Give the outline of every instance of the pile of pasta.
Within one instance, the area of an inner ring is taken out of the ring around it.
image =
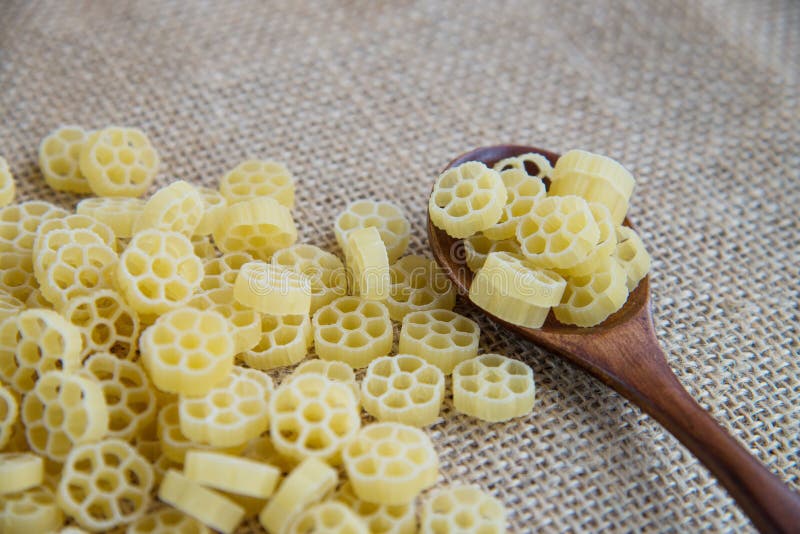
[[[438,422],[449,381],[456,410],[484,421],[503,421],[532,412],[535,380],[529,366],[498,354],[478,354],[480,329],[474,321],[453,311],[456,292],[433,260],[407,253],[410,225],[398,207],[388,202],[361,200],[350,203],[335,220],[334,232],[344,258],[311,244],[297,243],[298,232],[292,213],[296,183],[285,165],[273,161],[247,160],[223,175],[216,190],[178,180],[145,197],[158,172],[159,156],[146,135],[135,128],[112,127],[90,132],[71,125],[52,132],[40,143],[39,162],[44,179],[53,189],[87,195],[72,213],[38,199],[12,204],[14,182],[4,161],[0,165],[0,259],[0,532],[221,532],[265,530],[272,534],[322,532],[360,533],[505,532],[507,511],[496,497],[473,484],[440,484],[438,453],[424,428]]]
[[[475,273],[468,293],[471,301],[503,321],[530,328],[541,328],[551,309],[560,323],[585,327],[598,325],[624,306],[629,294],[649,272],[651,260],[638,233],[623,224],[635,182],[633,177],[622,165],[610,158],[581,150],[572,150],[560,157],[553,168],[542,154],[529,153],[500,160],[490,168],[481,162],[471,161],[449,169],[438,177],[429,201],[429,211],[432,222],[449,235],[463,240],[466,266]]]

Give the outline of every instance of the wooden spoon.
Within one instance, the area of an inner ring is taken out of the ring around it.
[[[586,328],[562,325],[550,314],[542,329],[529,329],[507,323],[485,312],[491,318],[511,331],[551,351],[604,382],[653,417],[684,444],[722,483],[761,532],[800,532],[800,496],[769,471],[713,419],[686,391],[672,372],[657,341],[652,320],[648,278],[644,278],[631,294],[623,308],[598,326]],[[435,259],[447,273],[462,295],[467,295],[473,277],[458,249],[463,245],[432,224],[429,217],[428,225],[429,240]],[[490,166],[502,159],[530,152],[542,153],[554,166],[559,156],[551,152],[532,147],[509,145],[481,147],[452,160],[447,169],[468,161],[481,161]]]

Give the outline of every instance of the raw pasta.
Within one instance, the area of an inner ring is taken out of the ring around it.
[[[43,482],[44,476],[44,464],[42,458],[32,453],[22,453],[10,452],[8,453],[0,453],[0,495],[24,491],[37,486]]]
[[[626,273],[627,280],[626,284],[629,292],[634,290],[642,279],[646,276],[650,268],[651,260],[640,237],[633,229],[623,226],[616,227],[617,242],[613,254],[615,261],[622,266]]]
[[[50,532],[58,530],[62,525],[64,521],[63,513],[57,503],[52,491],[46,487],[40,486],[23,492],[0,495],[0,531],[6,534],[26,534]]]
[[[179,465],[184,463],[186,454],[191,450],[208,450],[233,454],[239,454],[244,447],[216,448],[189,440],[181,431],[179,405],[176,400],[165,406],[158,412],[157,421],[157,434],[161,450],[166,459]]]
[[[335,501],[327,501],[313,505],[306,509],[295,519],[286,532],[287,534],[328,533],[369,534],[369,530],[360,517],[353,511],[342,503]]]
[[[477,356],[480,332],[480,328],[476,322],[450,310],[427,310],[409,313],[403,320],[400,334],[398,352],[415,355],[440,369],[444,374],[449,375],[458,363]]]
[[[164,231],[178,232],[188,237],[192,236],[203,218],[204,212],[204,204],[199,192],[190,184],[182,180],[178,180],[160,189],[148,199],[140,215],[135,222],[133,228],[134,234],[149,229],[154,229]]]
[[[203,266],[204,275],[201,284],[201,289],[206,290],[217,289],[223,287],[233,288],[236,279],[241,267],[247,263],[252,262],[254,258],[249,253],[240,251],[223,254],[222,256],[204,261]]]
[[[360,389],[358,384],[352,367],[344,362],[336,361],[329,361],[318,359],[314,359],[301,363],[285,380],[291,380],[305,374],[320,374],[331,380],[345,384],[352,390],[356,398],[360,399]]]
[[[174,508],[163,506],[146,514],[128,525],[125,534],[210,534],[210,530],[204,525],[192,517]]]
[[[15,315],[27,307],[27,306],[11,295],[1,290],[0,291],[0,324],[7,318]]]
[[[381,505],[362,500],[355,495],[350,482],[346,482],[336,493],[335,499],[344,503],[362,519],[367,527],[369,532],[385,534],[416,534],[416,508],[413,501],[407,504],[395,505]]]
[[[56,250],[53,259],[47,266],[41,278],[37,277],[42,295],[57,309],[63,309],[70,300],[90,293],[97,290],[112,289],[114,285],[114,277],[117,270],[118,257],[115,251],[103,243],[82,244],[68,241]]]
[[[158,498],[213,529],[228,534],[234,531],[244,518],[245,512],[243,508],[228,498],[193,481],[174,469],[169,469],[166,474],[159,488]]]
[[[19,417],[19,406],[17,399],[7,387],[0,383],[0,451],[9,444]]]
[[[617,234],[609,211],[604,205],[596,203],[590,203],[589,207],[593,217],[598,227],[600,236],[598,242],[590,251],[584,260],[571,268],[558,270],[556,271],[565,276],[583,276],[603,268],[611,261],[611,257],[617,245]]]
[[[199,236],[208,236],[212,233],[221,219],[228,204],[225,198],[218,190],[201,186],[195,187],[202,200],[204,209],[202,219],[194,231],[194,235]]]
[[[147,203],[143,200],[138,198],[125,198],[95,197],[81,200],[76,207],[77,214],[87,216],[105,224],[112,229],[117,238],[129,238],[133,236],[133,228]]]
[[[262,370],[266,370],[295,364],[305,358],[313,339],[313,333],[311,327],[311,321],[308,315],[286,315],[280,316],[264,314],[260,318],[261,326],[260,340],[254,347],[241,353],[239,357],[250,367]]]
[[[59,229],[64,230],[90,230],[99,236],[104,244],[116,251],[118,247],[115,234],[112,228],[103,222],[87,215],[75,214],[71,214],[61,218],[56,218],[45,220],[38,226],[34,243],[34,254],[39,254],[42,245],[38,244],[48,232]]]
[[[456,484],[435,490],[429,495],[422,508],[422,522],[420,532],[424,534],[504,534],[506,530],[507,512],[499,500],[480,490],[477,486],[460,484]]]
[[[410,224],[397,205],[386,201],[360,200],[350,203],[337,218],[334,224],[334,232],[339,246],[343,251],[347,251],[349,234],[354,230],[372,227],[376,228],[387,250],[388,261],[391,263],[397,260],[407,249],[410,237]]]
[[[189,451],[185,457],[184,472],[186,477],[211,488],[247,496],[265,499],[270,497],[276,489],[281,473],[276,467],[263,463],[244,458],[239,458],[221,453],[205,451]]]
[[[346,262],[351,278],[351,292],[368,300],[384,300],[389,296],[390,282],[389,265],[386,249],[377,230],[373,227],[352,230],[354,231],[349,232],[346,250]]]
[[[13,202],[15,196],[16,190],[14,179],[7,162],[3,157],[0,157],[0,208],[7,206]]]
[[[379,302],[346,296],[339,298],[315,312],[312,322],[315,350],[320,359],[342,361],[354,368],[366,367],[375,358],[388,354],[391,349],[393,338],[393,330],[388,311],[385,305]]]
[[[554,308],[555,317],[562,323],[586,327],[594,326],[602,322],[625,304],[628,295],[626,270],[616,261],[608,263],[606,268],[594,272],[588,275],[568,278],[566,287],[560,304]]]
[[[452,309],[455,304],[456,291],[451,282],[445,273],[434,260],[418,255],[409,255],[400,259],[391,266],[390,271],[391,289],[386,303],[391,319],[398,321],[402,321],[406,314],[416,311],[438,309]]]
[[[531,176],[542,178],[549,178],[553,170],[551,165],[547,159],[543,155],[536,153],[526,153],[524,154],[503,159],[493,165],[493,169],[499,172],[511,169],[519,170]]]
[[[191,241],[195,255],[199,257],[204,262],[217,258],[220,254],[209,235],[201,236],[194,235],[191,239]]]
[[[219,223],[213,232],[214,241],[220,250],[226,253],[245,251],[262,260],[268,261],[273,253],[294,243],[297,238],[297,230],[289,208],[270,197],[258,197],[228,206],[223,213]]]
[[[239,164],[220,179],[220,191],[230,205],[260,197],[271,197],[284,206],[291,209],[294,205],[295,185],[291,174],[283,163],[270,160],[248,160]]]
[[[140,321],[135,311],[127,305],[122,295],[111,289],[102,289],[68,300],[61,310],[62,315],[80,330],[83,348],[80,359],[85,359],[89,354],[101,352],[111,352],[120,357],[127,359],[136,358],[140,328]]]
[[[218,287],[220,288],[197,292],[188,302],[188,306],[201,310],[210,310],[218,312],[229,321],[229,326],[234,342],[234,353],[238,354],[251,349],[258,344],[261,337],[261,314],[250,308],[243,306],[235,300],[232,287]]]
[[[535,202],[542,198],[546,195],[546,187],[540,178],[530,176],[523,170],[512,168],[501,172],[500,176],[506,188],[507,198],[501,217],[496,224],[482,231],[487,238],[494,240],[513,239],[516,233],[516,228],[521,220],[530,212]]]
[[[522,255],[520,246],[516,239],[508,239],[496,241],[488,239],[483,233],[478,233],[463,239],[463,244],[465,261],[469,269],[474,272],[479,270],[483,265],[488,255],[493,252],[505,252],[516,255]]]
[[[112,126],[108,128],[92,133],[84,143],[79,156],[80,173],[86,178],[92,191],[99,196],[116,197],[136,197],[142,195],[153,182],[158,171],[159,157],[146,135],[139,129]]]
[[[296,244],[278,251],[272,256],[272,263],[293,270],[306,276],[310,283],[311,291],[311,304],[310,313],[329,303],[336,298],[347,294],[347,279],[343,264],[338,257],[313,245],[305,244]]]
[[[80,170],[79,163],[81,151],[89,136],[87,132],[79,126],[61,126],[47,135],[40,143],[38,153],[39,166],[46,183],[53,189],[81,194],[87,194],[93,192],[88,182]]]
[[[504,421],[532,413],[535,397],[535,385],[531,368],[521,362],[496,354],[485,354],[463,362],[456,366],[453,372],[453,399],[455,408],[461,412],[491,422]]]
[[[310,312],[311,298],[311,289],[309,280],[303,275],[283,267],[266,263],[262,261],[253,261],[242,266],[237,275],[234,287],[234,296],[237,301],[244,306],[249,307],[261,313],[268,313],[274,315],[306,315]]]

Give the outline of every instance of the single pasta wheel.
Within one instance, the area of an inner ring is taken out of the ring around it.
[[[16,315],[21,311],[26,308],[26,304],[20,301],[11,295],[0,289],[0,324],[9,317]]]
[[[4,449],[9,443],[15,430],[19,415],[19,405],[17,400],[12,391],[2,384],[0,384],[0,449]]]
[[[211,531],[204,525],[192,517],[177,509],[166,506],[163,506],[148,513],[127,526],[125,534],[211,534]]]
[[[87,132],[79,126],[61,126],[47,135],[40,143],[38,153],[39,166],[46,182],[52,189],[82,194],[87,194],[93,192],[88,182],[81,172],[79,166],[80,153],[89,136]]]
[[[33,389],[37,380],[48,371],[59,369],[70,372],[80,367],[81,339],[79,330],[54,311],[42,309],[30,309],[8,318],[0,326],[0,378],[18,393],[25,394]]]
[[[366,367],[371,361],[390,352],[393,339],[393,330],[388,311],[385,305],[379,302],[346,296],[339,298],[315,312],[312,322],[315,350],[320,359],[342,361],[354,368]]]
[[[77,214],[90,217],[110,227],[117,238],[129,238],[133,236],[133,227],[146,205],[146,201],[138,198],[121,198],[95,197],[81,200],[76,207]]]
[[[589,275],[569,278],[560,304],[553,309],[556,319],[565,324],[572,324],[583,327],[588,327],[598,325],[624,305],[628,297],[627,280],[627,274],[621,265],[616,262],[610,262],[605,269],[599,270]]]
[[[210,310],[218,312],[229,321],[229,326],[234,342],[234,353],[238,354],[253,349],[259,342],[261,338],[261,314],[250,308],[244,306],[236,301],[231,287],[220,287],[220,288],[197,292],[188,302],[188,306],[201,310]]]
[[[409,313],[417,311],[439,309],[452,309],[455,304],[456,292],[451,282],[445,273],[434,260],[418,255],[409,255],[400,259],[391,266],[390,271],[391,287],[389,296],[386,303],[391,318],[396,321],[401,321]]]
[[[490,288],[494,290],[494,297],[498,300],[498,304],[502,304],[501,299],[509,297],[537,306],[546,307],[555,306],[560,302],[566,283],[564,279],[555,272],[535,268],[517,256],[501,252],[490,253],[479,274],[489,280]]]
[[[220,253],[208,235],[200,236],[195,235],[191,239],[191,241],[195,255],[205,262],[217,258]]]
[[[628,207],[628,202],[635,185],[634,177],[620,164],[611,158],[581,150],[572,150],[559,157],[551,177],[550,195],[577,195],[591,202],[595,202],[605,205],[610,211],[614,224],[619,225],[624,220]]]
[[[435,490],[429,495],[422,508],[422,519],[421,532],[425,533],[460,534],[502,534],[506,532],[507,513],[501,501],[482,491],[477,486],[460,484],[456,484]]]
[[[392,263],[402,256],[407,249],[410,237],[410,225],[398,205],[385,201],[359,200],[350,203],[337,218],[334,224],[334,233],[340,248],[345,252],[348,246],[348,236],[354,230],[373,227],[378,231],[387,251],[388,261]]]
[[[536,202],[531,212],[521,220],[517,228],[516,236],[524,256],[532,264],[547,269],[552,268],[567,269],[582,262],[599,240],[600,234],[598,226],[585,200],[576,196],[554,196],[543,198]]]
[[[532,412],[535,396],[535,384],[531,368],[521,362],[496,354],[485,354],[461,363],[453,370],[453,399],[455,408],[460,412],[490,422],[499,422],[526,415]]]
[[[289,209],[294,207],[295,185],[291,174],[283,163],[270,160],[248,160],[239,164],[222,178],[219,185],[220,191],[230,205],[260,197],[270,197]]]
[[[388,257],[385,246],[377,230],[373,227],[353,230],[349,232],[346,253],[346,262],[352,278],[352,293],[368,300],[384,300],[389,296],[390,281]]]
[[[422,430],[398,423],[384,422],[364,426],[344,450],[343,455],[345,467],[354,492],[359,499],[377,504],[392,505],[399,505],[411,503],[420,492],[434,484],[438,476],[438,457],[430,439]]]
[[[369,529],[360,517],[343,503],[335,501],[327,501],[313,505],[305,510],[296,518],[285,532],[291,534],[322,533],[326,532],[333,533],[362,534],[369,534]]]
[[[83,369],[94,377],[100,385],[109,411],[109,421],[108,436],[128,441],[137,436],[156,420],[156,401],[155,392],[143,369],[138,362],[123,360],[109,353],[98,352],[91,355],[83,364]]]
[[[261,313],[268,313],[274,315],[306,315],[310,312],[311,298],[311,290],[310,281],[305,276],[294,271],[283,267],[266,263],[262,261],[253,261],[242,266],[238,273],[234,287],[234,296],[237,301],[244,306],[249,307]]]
[[[102,289],[70,299],[61,310],[62,315],[80,330],[83,348],[81,355],[82,360],[92,353],[111,352],[122,358],[133,359],[137,356],[138,341],[140,330],[140,321],[135,311],[127,305],[122,295],[111,289]]]
[[[496,224],[484,230],[483,233],[488,239],[499,240],[514,238],[518,224],[531,210],[535,202],[546,195],[546,188],[541,178],[529,176],[525,171],[512,168],[501,172],[500,176],[506,188],[507,198],[501,217]]]
[[[278,251],[272,256],[272,263],[293,270],[306,276],[309,280],[311,288],[311,304],[310,313],[329,303],[336,298],[347,294],[347,279],[343,263],[338,257],[313,245],[305,244],[296,244]]]
[[[192,308],[185,308],[167,313],[159,317],[154,324],[146,329],[140,339],[140,349],[143,364],[155,386],[163,391],[185,395],[204,395],[228,376],[233,366],[234,344],[228,321],[220,313],[210,310],[202,311]]]
[[[641,239],[637,233],[631,228],[623,226],[617,226],[616,231],[617,242],[613,255],[616,262],[622,266],[626,273],[627,279],[626,284],[629,292],[633,291],[650,270],[651,260],[650,256],[647,252]]]
[[[213,447],[235,447],[245,444],[267,430],[269,422],[269,399],[273,389],[273,384],[269,375],[258,370],[234,367],[228,375],[205,394],[201,396],[181,396],[179,402],[180,424],[181,432],[193,442],[207,444]]]
[[[148,199],[140,215],[134,223],[134,233],[149,229],[177,232],[191,238],[204,216],[204,204],[199,192],[190,184],[182,180],[178,180],[160,189]]]
[[[204,274],[201,283],[201,289],[206,290],[217,289],[223,287],[228,287],[232,289],[235,285],[235,281],[242,266],[255,260],[249,253],[240,251],[224,254],[219,257],[207,260],[203,262],[203,268]]]
[[[139,129],[113,126],[93,133],[86,139],[81,150],[79,160],[80,172],[86,178],[92,191],[99,196],[116,197],[136,197],[142,195],[153,182],[158,171],[159,157],[146,135]]]
[[[540,178],[549,178],[553,170],[551,165],[547,159],[543,155],[536,153],[527,153],[503,159],[493,165],[494,170],[500,172],[513,169],[524,172],[530,176],[534,176]]]
[[[44,476],[44,463],[41,457],[31,453],[22,453],[10,452],[8,453],[0,453],[0,495],[24,491],[39,485],[43,482]]]
[[[611,260],[612,253],[614,252],[617,245],[617,236],[610,213],[604,205],[596,203],[590,203],[589,207],[593,217],[598,226],[600,236],[598,242],[591,250],[583,261],[568,269],[558,270],[555,271],[566,277],[571,276],[583,276],[605,267]]]
[[[445,375],[449,375],[458,363],[477,356],[480,333],[480,328],[476,322],[449,310],[427,310],[410,313],[403,319],[398,348],[399,353],[410,354],[417,356],[440,369]]]
[[[416,524],[416,508],[413,501],[406,504],[396,505],[381,505],[362,500],[355,495],[350,482],[346,482],[337,492],[333,498],[344,503],[364,521],[369,532],[388,534],[413,534],[417,533]]]
[[[273,494],[277,486],[281,473],[278,468],[264,463],[214,452],[202,451],[189,451],[186,456],[184,467],[184,473],[186,477],[199,483],[215,489],[253,497],[268,498]]]
[[[365,410],[380,421],[389,421],[402,423],[413,426],[428,426],[438,419],[444,395],[445,383],[444,375],[439,368],[416,356],[405,354],[399,354],[395,356],[382,356],[369,364],[361,385],[361,399]]]
[[[241,353],[239,357],[250,367],[262,370],[267,370],[295,364],[305,358],[313,339],[313,333],[308,315],[291,315],[277,316],[264,313],[261,317],[261,333],[259,342],[252,348]]]
[[[478,233],[463,239],[463,244],[465,260],[469,269],[474,272],[479,270],[483,265],[488,255],[493,252],[505,252],[516,255],[522,255],[520,246],[516,239],[508,239],[496,241],[488,239],[483,233]]]
[[[15,196],[16,190],[14,179],[7,162],[3,157],[0,157],[0,208],[7,206],[13,202]]]
[[[166,232],[150,229],[136,234],[120,257],[117,273],[117,282],[130,306],[141,315],[162,314],[186,303],[199,286],[203,275],[202,262],[194,253],[190,240],[185,236],[176,232]]]
[[[275,390],[269,404],[270,434],[276,450],[285,456],[300,460],[310,457],[315,457],[334,465],[341,463],[341,450],[354,437],[360,426],[360,421],[358,400],[347,385],[329,379],[320,374],[303,374],[283,384]]]
[[[63,524],[64,520],[63,513],[57,503],[52,491],[46,487],[40,486],[23,492],[0,495],[0,532],[7,534],[31,534],[57,531]]]
[[[293,470],[283,482],[259,515],[259,521],[269,534],[279,534],[284,533],[293,520],[307,508],[320,501],[336,486],[338,479],[337,471],[314,456],[306,459]]]
[[[100,439],[108,432],[109,422],[109,413],[100,384],[92,378],[78,374],[73,374],[62,371],[48,371],[41,376],[32,390],[24,397],[21,413],[26,432],[27,441],[33,451],[58,462],[63,462],[74,446]]]
[[[352,367],[344,362],[338,361],[329,361],[318,359],[313,359],[302,363],[284,380],[287,381],[294,379],[305,374],[320,374],[333,381],[342,383],[350,388],[356,398],[360,399],[360,389],[358,384]]]
[[[70,244],[82,246],[99,245],[105,245],[102,237],[92,230],[87,228],[72,229],[68,228],[57,228],[42,232],[37,232],[35,238],[32,252],[34,257],[34,273],[38,281],[46,281],[47,271],[55,260],[59,249],[64,246]]]
[[[277,251],[293,244],[297,238],[297,230],[289,208],[270,197],[259,197],[230,205],[225,210],[213,234],[214,242],[225,253],[245,251],[257,258],[266,261]]]
[[[118,439],[108,439],[101,442],[81,445],[72,450],[66,460],[61,480],[58,487],[57,497],[60,507],[83,527],[93,531],[105,531],[134,521],[145,513],[150,503],[150,492],[153,486],[153,468],[130,444]]]
[[[196,191],[200,194],[203,204],[203,217],[193,233],[197,236],[207,236],[212,233],[221,219],[226,207],[228,206],[227,200],[218,190],[202,186],[198,186]]]
[[[61,218],[49,219],[41,223],[37,229],[36,236],[34,243],[34,254],[38,255],[42,249],[42,245],[38,244],[48,232],[55,230],[88,230],[93,232],[99,236],[104,244],[116,251],[118,246],[115,234],[112,228],[103,222],[87,215],[75,214],[71,214]]]
[[[232,533],[244,518],[245,512],[243,508],[231,500],[212,490],[206,488],[188,478],[174,469],[169,469],[166,474],[159,489],[158,496],[160,500],[174,507],[211,528],[227,534]]]
[[[39,287],[33,272],[33,264],[30,251],[20,252],[13,250],[6,252],[0,252],[0,290],[8,294],[21,301],[25,301],[30,297],[31,293]],[[0,249],[2,245],[0,242]]]
[[[241,453],[244,447],[216,448],[189,440],[181,431],[180,424],[180,414],[178,400],[164,406],[158,413],[157,420],[157,433],[161,451],[167,461],[182,465],[189,450],[206,450],[232,454]]]
[[[42,278],[38,279],[42,295],[59,310],[65,307],[70,300],[90,293],[97,290],[111,290],[114,286],[114,278],[118,263],[118,257],[115,251],[103,243],[93,243],[85,245],[74,243],[68,243],[58,248],[52,261],[47,267]]]
[[[502,215],[507,199],[507,192],[499,173],[487,167],[482,162],[472,161],[447,170],[437,178],[429,202],[429,210],[431,221],[439,228],[443,229],[451,236],[457,238],[467,237],[477,232],[485,230],[498,222]]]

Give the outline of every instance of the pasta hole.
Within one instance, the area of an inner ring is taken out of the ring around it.
[[[531,254],[543,254],[547,246],[547,242],[545,238],[539,235],[535,235],[525,240],[524,245],[525,249]]]
[[[70,435],[77,437],[82,437],[88,426],[88,414],[83,410],[77,409],[79,410],[74,410],[67,414],[65,429]]]
[[[465,378],[460,381],[461,387],[466,391],[470,393],[477,393],[479,389],[478,382],[473,378]]]
[[[475,526],[475,518],[472,512],[467,510],[462,510],[457,513],[455,518],[455,522],[459,528],[464,529],[469,529]]]
[[[459,334],[454,335],[451,339],[458,347],[464,348],[469,347],[473,344],[473,340],[472,336],[465,334]]]
[[[427,345],[432,348],[438,350],[443,350],[448,349],[451,345],[451,338],[439,334],[435,334],[430,336],[425,340]]]
[[[438,334],[450,334],[452,328],[448,324],[438,323],[434,323],[431,327],[432,331]]]
[[[318,428],[313,428],[308,433],[304,442],[305,448],[309,450],[321,450],[325,449],[330,445],[331,441],[330,437],[327,434],[324,429]]]
[[[406,476],[412,470],[411,466],[407,463],[403,461],[392,461],[386,466],[385,470],[385,474],[387,477],[400,478]]]
[[[451,217],[456,218],[460,218],[465,216],[470,212],[470,207],[468,203],[464,201],[457,201],[449,204],[446,210],[447,214]]]
[[[558,253],[562,252],[567,249],[570,245],[570,240],[566,236],[562,234],[554,235],[549,244],[549,250],[554,253]]]
[[[195,353],[190,355],[187,360],[187,365],[190,370],[198,371],[203,370],[208,367],[208,360],[204,355]]]
[[[232,425],[240,421],[236,414],[226,411],[227,412],[220,413],[216,415],[214,420],[216,424],[226,426]]]
[[[45,411],[45,415],[48,427],[55,428],[62,426],[65,416],[63,409],[59,406],[54,404],[49,404]]]
[[[550,234],[554,233],[558,231],[562,228],[563,224],[562,218],[558,215],[552,215],[546,218],[541,228],[544,233]]]
[[[357,331],[352,331],[347,335],[345,339],[345,343],[348,347],[353,348],[359,348],[367,346],[369,342],[368,338],[361,332]]]
[[[584,291],[580,291],[574,293],[570,302],[570,305],[576,308],[581,308],[589,306],[594,300],[594,297],[588,292]]]
[[[367,391],[371,396],[375,397],[379,397],[386,393],[388,387],[385,381],[373,379],[366,381],[366,387]]]
[[[505,388],[503,384],[499,383],[491,383],[485,391],[486,396],[490,399],[496,399],[501,400],[507,398],[511,393]]]
[[[632,241],[628,240],[620,244],[616,249],[616,256],[624,262],[631,262],[637,256],[637,251]]]
[[[394,442],[388,441],[382,441],[378,443],[376,449],[376,453],[380,456],[386,458],[400,457],[404,452],[404,448],[398,444]]]
[[[432,401],[434,397],[434,392],[433,388],[425,387],[421,387],[415,389],[410,392],[412,402],[415,404],[424,404],[428,403]]]
[[[326,416],[326,409],[322,404],[317,402],[313,402],[308,405],[304,408],[302,413],[305,420],[311,423],[318,423],[324,420]]]
[[[525,393],[529,387],[529,381],[521,377],[513,377],[509,379],[506,385],[512,393],[519,394]]]
[[[357,315],[352,314],[344,317],[342,320],[341,326],[345,329],[350,330],[354,330],[362,327],[362,319]]]
[[[193,333],[189,333],[183,335],[180,340],[180,344],[183,349],[190,350],[195,350],[201,346],[201,340],[198,334]]]
[[[233,395],[227,392],[217,392],[213,394],[211,401],[216,407],[222,409],[227,408],[233,405],[235,401],[235,399]]]
[[[399,390],[404,390],[408,389],[412,386],[413,382],[411,375],[404,373],[393,378],[392,385],[393,388]]]
[[[470,197],[474,191],[474,185],[470,182],[460,182],[455,188],[455,195],[460,198]]]

